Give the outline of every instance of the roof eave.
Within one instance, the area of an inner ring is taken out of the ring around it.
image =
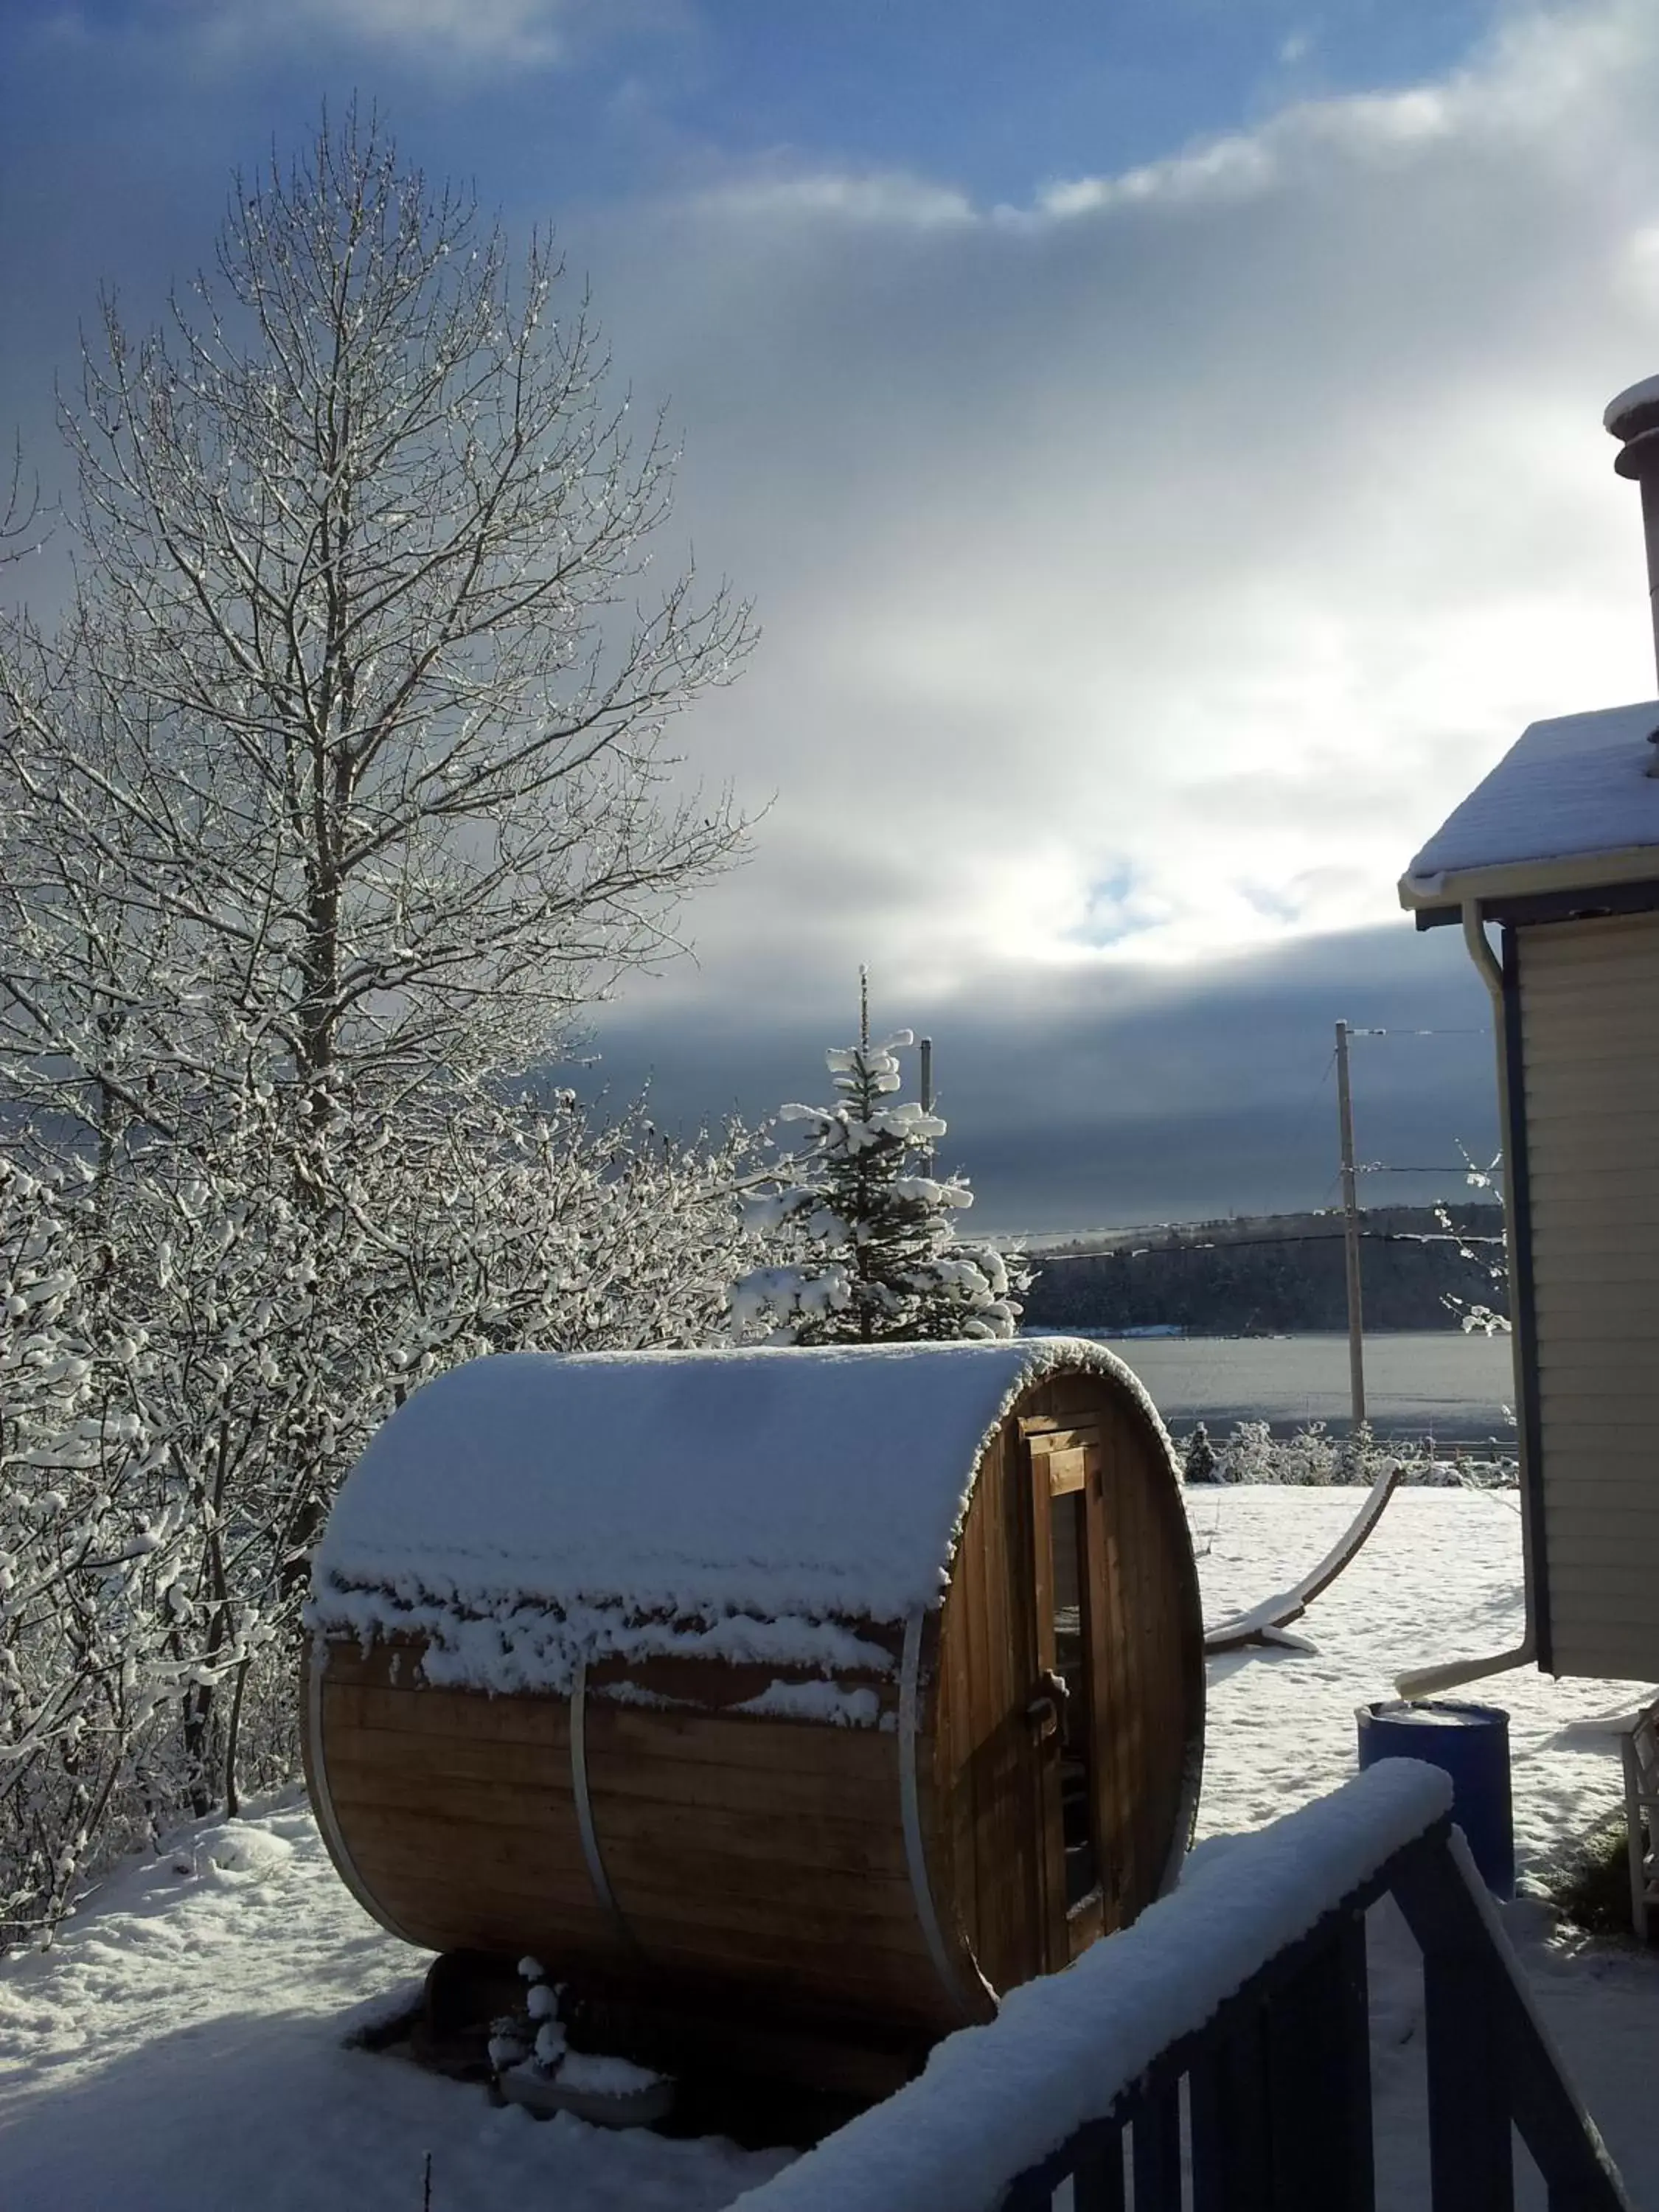
[[[1601,888],[1650,880],[1659,874],[1659,847],[1646,844],[1609,851],[1551,857],[1417,876],[1408,872],[1399,880],[1398,891],[1401,906],[1418,917],[1419,928],[1455,920],[1471,901],[1485,906],[1516,898]]]

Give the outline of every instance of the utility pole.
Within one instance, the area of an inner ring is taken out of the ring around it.
[[[931,1114],[933,1102],[933,1040],[925,1036],[920,1040],[920,1103],[924,1114]],[[934,1139],[930,1136],[925,1139],[925,1154],[930,1170],[933,1163],[934,1152]]]
[[[1356,1431],[1365,1419],[1361,1270],[1357,1180],[1348,1058],[1349,1025],[1340,1019],[1335,1024],[1335,1050],[1344,1216],[1344,1236],[1351,1387],[1351,1419]]]

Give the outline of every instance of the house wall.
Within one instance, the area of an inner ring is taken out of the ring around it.
[[[1516,932],[1537,1376],[1541,1572],[1554,1672],[1596,1677],[1659,1679],[1659,914],[1526,926]]]

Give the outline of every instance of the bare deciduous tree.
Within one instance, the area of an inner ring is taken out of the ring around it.
[[[731,803],[676,793],[660,743],[670,715],[737,669],[750,641],[747,612],[722,589],[699,604],[690,573],[636,605],[649,538],[667,515],[673,463],[659,424],[636,444],[586,309],[539,238],[514,276],[501,234],[480,226],[473,204],[400,168],[392,146],[355,114],[320,132],[306,162],[234,188],[215,270],[173,301],[167,327],[136,341],[106,301],[100,348],[84,348],[81,398],[61,415],[80,472],[76,590],[68,618],[49,636],[21,617],[0,632],[0,698],[21,824],[52,823],[46,850],[10,871],[16,895],[1,987],[13,1048],[88,1065],[134,1024],[167,1028],[189,1083],[240,1057],[325,1103],[529,1061],[580,1005],[664,945],[677,899],[732,859],[743,831]]]
[[[175,303],[167,331],[133,342],[111,305],[64,423],[79,466],[76,588],[61,624],[0,618],[0,1943],[51,1934],[88,1875],[119,1845],[293,1771],[292,1669],[311,1540],[331,1489],[392,1403],[439,1367],[484,1352],[708,1341],[750,1245],[732,1199],[756,1164],[745,1133],[667,1144],[639,1110],[596,1127],[566,1092],[539,1109],[507,1081],[554,1043],[572,1012],[666,943],[676,901],[735,855],[744,827],[730,805],[679,794],[661,740],[673,712],[734,672],[750,642],[746,611],[684,575],[636,605],[650,537],[666,515],[672,465],[659,427],[634,445],[582,300],[562,319],[560,270],[538,242],[518,276],[467,201],[432,192],[353,116],[295,169],[235,190],[215,274]],[[19,476],[0,554],[32,527]]]

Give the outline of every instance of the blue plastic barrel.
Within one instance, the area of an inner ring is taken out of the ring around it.
[[[1475,1864],[1487,1888],[1500,1899],[1513,1896],[1515,1871],[1508,1713],[1498,1708],[1449,1701],[1384,1702],[1359,1708],[1357,1715],[1358,1766],[1363,1770],[1387,1758],[1401,1757],[1420,1760],[1446,1771],[1453,1784],[1452,1818],[1463,1832]]]

